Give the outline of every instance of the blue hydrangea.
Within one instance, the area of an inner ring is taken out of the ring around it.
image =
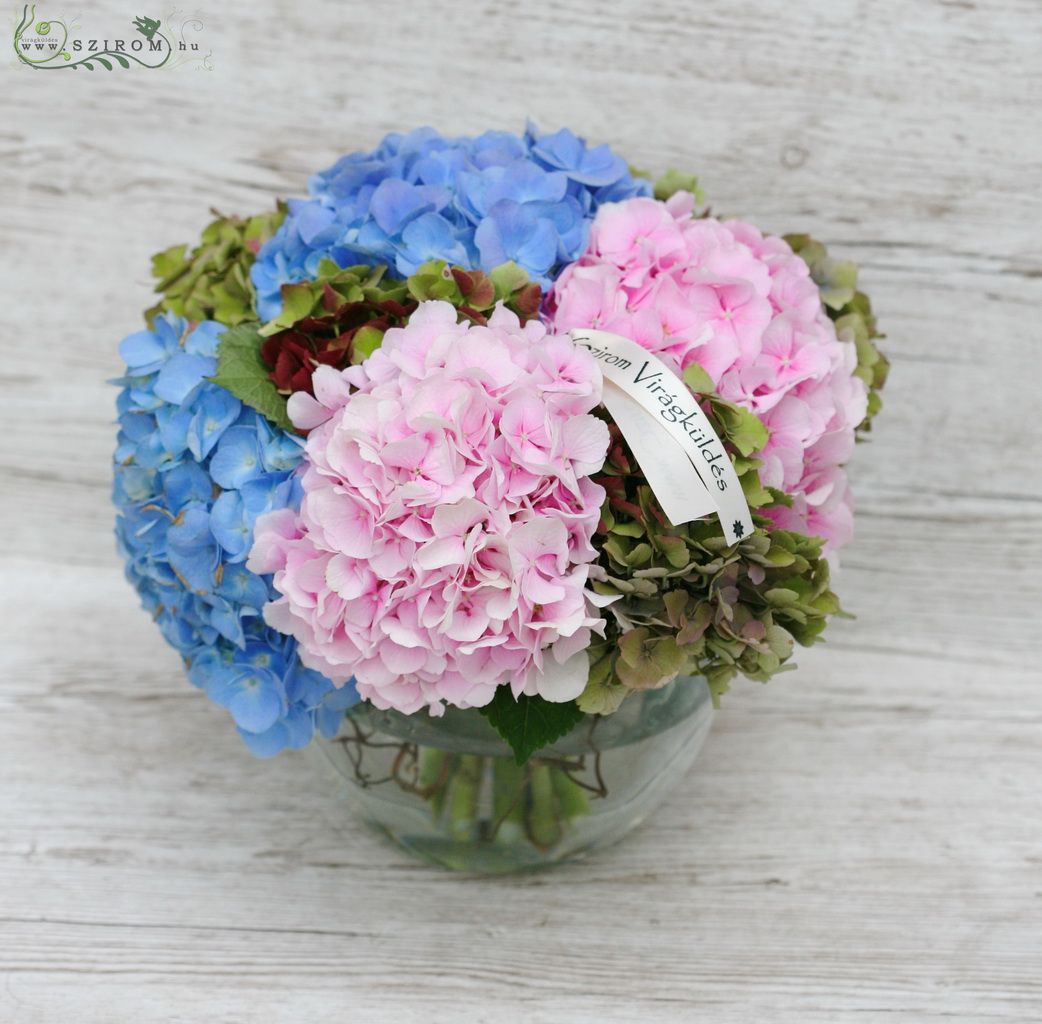
[[[337,691],[326,677],[301,665],[294,639],[267,626],[261,616],[262,605],[277,596],[269,576],[259,576],[245,567],[257,516],[280,507],[298,507],[302,493],[293,471],[302,458],[302,439],[275,427],[221,387],[205,380],[216,371],[218,338],[226,326],[208,320],[191,329],[186,321],[167,314],[156,319],[154,329],[130,334],[119,348],[128,368],[117,403],[120,428],[117,442],[113,496],[118,509],[116,535],[126,574],[168,642],[183,655],[189,680],[230,712],[246,745],[259,757],[306,745],[317,727],[328,737],[336,732],[345,709],[359,699],[351,684]]]
[[[522,138],[506,132],[488,132],[475,138],[444,139],[432,127],[387,136],[373,152],[349,154],[309,180],[310,199],[290,199],[288,215],[276,234],[262,247],[251,270],[261,319],[272,319],[281,309],[280,285],[315,278],[322,258],[329,258],[341,266],[386,264],[393,276],[407,277],[427,260],[441,259],[487,272],[512,259],[546,290],[560,270],[586,250],[591,219],[602,203],[653,194],[649,181],[631,176],[625,161],[604,144],[591,149],[568,129],[542,136],[531,124]]]

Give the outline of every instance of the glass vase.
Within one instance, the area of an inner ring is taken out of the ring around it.
[[[365,702],[347,712],[342,728],[331,741],[317,735],[309,748],[314,758],[331,770],[339,795],[349,802],[357,816],[419,858],[454,869],[492,874],[534,869],[577,858],[620,839],[657,807],[692,764],[707,735],[712,719],[712,703],[706,682],[700,677],[680,677],[660,689],[635,692],[611,715],[587,716],[575,729],[518,767],[510,749],[476,709],[447,708],[442,717],[380,710]]]

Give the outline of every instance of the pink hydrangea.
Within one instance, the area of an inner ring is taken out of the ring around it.
[[[838,339],[806,264],[781,237],[763,236],[755,227],[740,221],[693,217],[694,197],[681,191],[664,203],[643,197],[601,206],[593,223],[587,252],[561,274],[547,300],[546,317],[555,331],[587,326],[628,336],[680,371],[695,362],[706,370],[720,394],[757,414],[771,431],[760,473],[763,484],[784,490],[795,499],[793,508],[771,513],[781,526],[826,539],[826,551],[840,547],[852,536],[852,501],[841,465],[852,451],[855,430],[867,409],[867,385],[852,375],[857,363],[853,341]]]
[[[604,490],[589,478],[603,463],[609,441],[606,424],[588,413],[601,402],[601,372],[587,351],[533,321],[522,327],[515,315],[500,307],[485,327],[457,323],[457,310],[446,302],[422,303],[406,327],[387,331],[382,346],[361,365],[339,371],[323,365],[314,373],[314,397],[299,391],[290,398],[289,415],[308,434],[300,511],[281,510],[259,518],[248,565],[253,572],[272,574],[281,597],[263,609],[268,624],[297,638],[302,661],[340,685],[354,676],[360,696],[404,712],[485,705],[500,685],[558,702],[576,698],[586,686],[590,629],[604,629],[597,609],[607,602],[586,588]]]

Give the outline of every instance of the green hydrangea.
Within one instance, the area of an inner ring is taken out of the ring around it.
[[[163,297],[144,314],[151,328],[158,313],[168,311],[195,321],[213,319],[231,327],[257,318],[255,290],[250,280],[250,269],[261,246],[274,235],[286,214],[286,205],[280,202],[275,210],[245,219],[219,216],[204,229],[199,245],[189,251],[187,244],[177,245],[155,255],[152,260],[153,274],[158,280],[155,290]]]
[[[728,449],[753,513],[754,533],[729,546],[714,517],[674,526],[665,516],[616,426],[609,421],[612,442],[602,475],[597,478],[608,492],[595,545],[600,551],[593,586],[598,593],[619,597],[608,609],[606,635],[590,647],[591,675],[578,707],[589,713],[611,713],[632,690],[659,687],[679,674],[705,675],[716,702],[738,672],[760,682],[785,669],[797,643],[807,647],[820,637],[829,616],[840,611],[838,600],[829,587],[829,572],[819,539],[772,527],[764,511],[791,501],[782,492],[760,486],[756,453],[767,442],[767,431],[755,416],[713,393],[699,367],[685,373],[686,383],[702,396],[702,407]]]

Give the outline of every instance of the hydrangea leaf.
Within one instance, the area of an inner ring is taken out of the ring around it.
[[[679,191],[685,191],[693,194],[697,203],[703,203],[705,199],[704,193],[698,185],[698,180],[695,175],[685,174],[674,168],[670,169],[654,183],[654,197],[659,200],[666,200]]]
[[[367,326],[360,329],[353,338],[352,363],[360,363],[378,349],[382,343],[384,332],[376,328]]]
[[[291,324],[310,314],[315,302],[312,290],[307,284],[284,284],[282,289],[283,311],[280,318]]]
[[[288,415],[286,397],[280,394],[269,377],[270,369],[260,356],[261,337],[258,323],[239,325],[223,333],[220,340],[217,373],[209,380],[223,387],[245,404],[254,409],[275,425],[292,432],[294,427]]]
[[[695,395],[703,395],[715,392],[715,385],[709,374],[697,363],[692,363],[683,372],[683,381]]]
[[[559,739],[573,729],[584,718],[584,713],[574,701],[556,703],[539,696],[519,695],[515,701],[509,686],[500,686],[491,702],[479,709],[514,752],[516,763],[522,766],[532,754]]]
[[[741,487],[746,501],[752,508],[763,507],[769,503],[771,495],[769,490],[763,487],[757,472],[753,468],[751,471],[739,474]]]
[[[162,252],[155,254],[152,258],[152,268],[153,276],[162,281],[173,276],[180,270],[185,262],[185,254],[187,250],[187,243],[173,246]]]
[[[410,295],[418,301],[438,300],[447,301],[458,306],[463,302],[463,293],[459,283],[454,277],[448,264],[431,262],[423,265],[407,279]]]
[[[723,427],[726,438],[736,446],[744,457],[762,449],[767,443],[769,436],[767,429],[754,413],[722,399],[714,397],[712,401],[714,411]]]
[[[618,681],[613,671],[613,659],[607,652],[601,653],[603,647],[596,653],[591,647],[590,656],[592,662],[590,676],[586,687],[576,702],[580,710],[587,714],[611,714],[617,711],[625,697],[633,691]]]
[[[513,293],[529,284],[530,280],[528,273],[516,263],[511,260],[493,269],[489,275],[494,286],[497,299],[505,298]]]
[[[681,537],[662,535],[657,538],[657,545],[672,566],[682,568],[687,565],[689,560],[687,545]]]
[[[647,628],[641,627],[622,634],[618,643],[620,656],[616,664],[616,673],[623,684],[634,689],[656,688],[666,684],[678,675],[685,663],[686,656],[672,635],[653,636]]]

